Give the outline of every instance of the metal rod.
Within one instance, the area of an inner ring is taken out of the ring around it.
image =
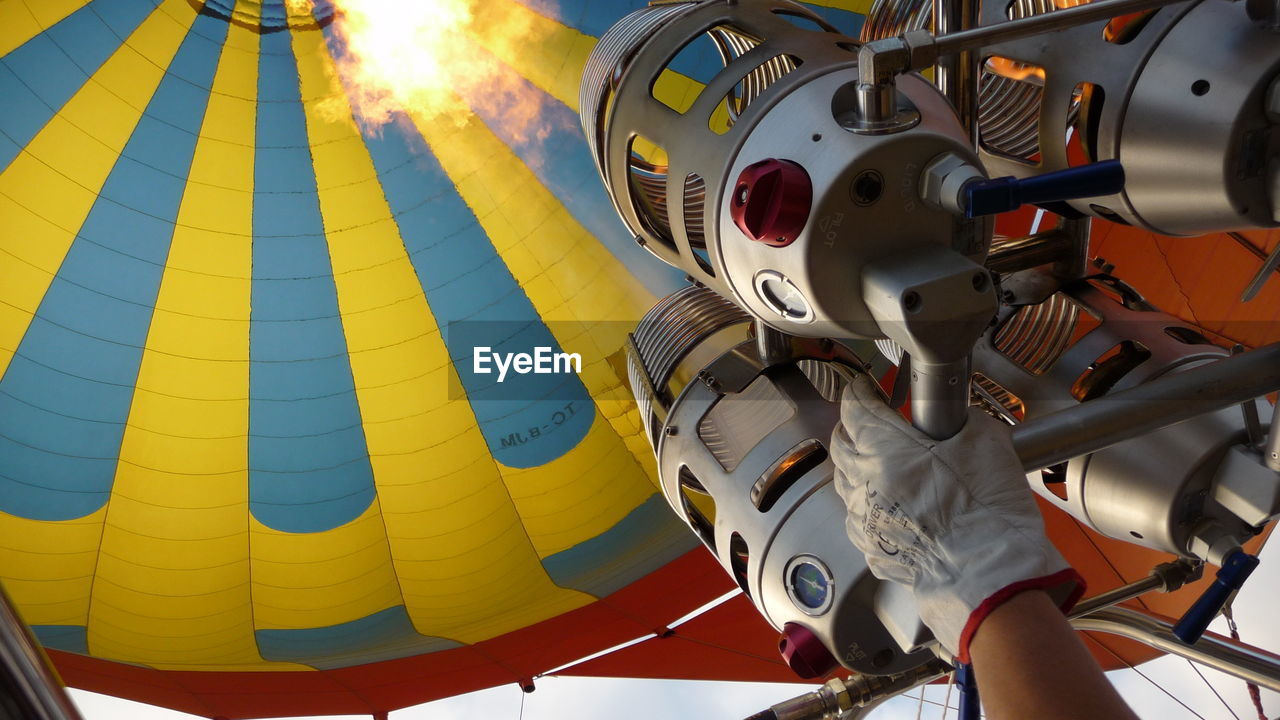
[[[945,363],[928,363],[913,355],[910,380],[912,421],[915,426],[932,438],[940,440],[948,438],[958,433],[965,423],[968,415],[970,366],[970,359],[967,355],[960,361]]]
[[[1258,648],[1207,631],[1194,645],[1185,645],[1173,635],[1171,623],[1130,609],[1113,607],[1099,610],[1086,616],[1072,619],[1072,624],[1078,630],[1108,633],[1139,641],[1159,650],[1188,659],[1280,693],[1280,656]]]
[[[952,668],[941,660],[934,659],[922,665],[902,673],[887,676],[855,675],[842,680],[837,678],[829,681],[814,691],[786,700],[752,716],[746,720],[825,720],[829,718],[846,718],[854,708],[866,707],[946,675]]]
[[[940,57],[935,66],[935,84],[952,105],[972,142],[977,143],[978,95],[978,61],[976,55],[970,51]],[[979,5],[975,0],[933,0],[933,29],[935,35],[944,35],[972,29],[980,23]]]
[[[1083,616],[1139,596],[1154,589],[1163,592],[1174,592],[1189,582],[1194,582],[1202,576],[1204,564],[1181,559],[1163,563],[1154,567],[1146,577],[1086,599],[1076,604],[1068,614],[1069,619]]]
[[[936,50],[939,55],[952,54],[970,50],[976,50],[985,46],[1061,30],[1096,21],[1173,4],[1186,0],[1100,0],[1087,4],[940,36],[936,38]]]
[[[1074,219],[1064,218],[1059,228],[1067,237],[1071,248],[1066,252],[1067,257],[1055,263],[1053,269],[1054,275],[1059,278],[1070,279],[1079,279],[1085,277],[1089,272],[1089,244],[1092,233],[1092,219],[1087,217]]]
[[[1280,472],[1280,406],[1273,409],[1266,443],[1262,449],[1264,463],[1273,471]]]
[[[1163,579],[1153,574],[1132,583],[1118,587],[1106,592],[1084,600],[1076,605],[1068,615],[1072,618],[1081,617],[1144,594],[1149,591],[1162,588],[1164,584]]]
[[[985,263],[986,268],[1002,273],[1009,273],[1050,263],[1069,260],[1075,248],[1074,240],[1071,234],[1061,229],[1054,229],[1032,235],[1009,239],[994,245]]]
[[[1280,245],[1277,245],[1263,261],[1257,272],[1241,295],[1241,303],[1253,301],[1273,272],[1280,272]],[[1252,244],[1247,242],[1243,243],[1252,248]],[[1238,233],[1230,233],[1230,235],[1238,236]]]
[[[1218,410],[1280,389],[1280,342],[1244,353],[1164,376],[1130,389],[1110,394],[1061,411],[1025,421],[1013,428],[1013,443],[1026,471],[1038,470],[1186,420],[1201,414]]]
[[[768,367],[782,363],[791,359],[793,355],[789,336],[773,328],[757,318],[753,323],[756,347],[762,365]]]
[[[22,620],[4,590],[0,586],[0,670],[13,695],[12,699],[21,717],[30,720],[80,720],[80,715],[39,646]]]

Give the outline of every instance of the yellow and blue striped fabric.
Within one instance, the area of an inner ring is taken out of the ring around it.
[[[335,8],[325,0],[303,13],[280,0],[0,0],[0,579],[48,647],[164,669],[285,671],[334,668],[436,651],[485,640],[589,604],[692,549],[693,539],[656,494],[653,462],[616,360],[629,325],[682,280],[636,247],[605,197],[575,119],[578,78],[596,37],[643,0],[480,3],[481,12],[518,15],[547,41],[516,51],[478,31],[469,40],[542,101],[548,132],[532,139],[516,136],[476,97],[460,97],[473,111],[465,123],[404,113],[378,132],[361,132],[336,76]],[[501,387],[471,371],[468,359],[478,337],[498,349],[547,345],[583,356],[581,376],[519,376]],[[847,32],[856,34],[862,0],[831,0],[814,7]],[[450,342],[449,326],[466,322],[476,329]]]

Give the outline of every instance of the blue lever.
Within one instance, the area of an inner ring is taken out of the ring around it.
[[[1237,549],[1226,557],[1212,584],[1174,626],[1173,632],[1176,637],[1186,644],[1194,644],[1221,610],[1233,592],[1240,588],[1259,564],[1259,558]]]
[[[961,663],[956,665],[955,675],[956,683],[959,689],[958,716],[959,720],[979,720],[981,705],[975,676],[971,664]]]
[[[1123,190],[1125,179],[1123,167],[1117,159],[1091,164],[1048,173],[1020,180],[1012,176],[968,182],[963,189],[966,217],[970,218],[1010,211],[1027,204],[1035,204],[1115,194]]]

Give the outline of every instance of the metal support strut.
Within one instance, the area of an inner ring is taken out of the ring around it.
[[[0,586],[0,717],[12,717],[27,720],[80,720],[80,715],[39,646],[17,613],[7,594]]]

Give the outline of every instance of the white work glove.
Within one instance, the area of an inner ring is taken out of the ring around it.
[[[921,432],[883,401],[870,380],[861,375],[844,389],[840,422],[831,438],[836,488],[848,508],[846,531],[876,577],[912,587],[920,616],[946,651],[967,663],[970,640],[985,617],[1008,598],[1030,589],[1045,589],[1065,613],[1085,590],[1082,577],[1067,564],[1046,536],[1041,517],[1011,443],[1008,428],[973,408],[963,429],[953,438],[937,442]]]

